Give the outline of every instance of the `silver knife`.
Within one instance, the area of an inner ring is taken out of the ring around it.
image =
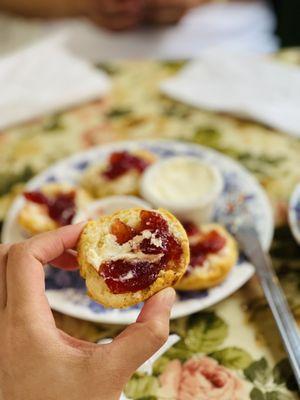
[[[300,334],[298,328],[276,274],[273,269],[270,257],[263,251],[256,231],[254,227],[250,225],[241,225],[235,229],[234,234],[241,248],[251,263],[254,265],[267,301],[273,314],[276,323],[289,358],[295,377],[300,390]]]

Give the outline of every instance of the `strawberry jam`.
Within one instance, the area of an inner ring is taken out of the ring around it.
[[[160,239],[158,235],[155,235],[155,237],[160,243],[161,244],[157,245],[151,242],[151,239],[146,238],[141,242],[139,247],[141,251],[145,254],[159,254],[163,253],[165,254],[168,250],[168,244],[166,238],[162,237]]]
[[[226,239],[222,236],[215,230],[209,232],[202,235],[197,243],[190,245],[190,254],[191,252],[190,266],[194,267],[203,265],[205,261],[209,254],[213,254],[217,253],[222,250],[226,243]]]
[[[24,196],[27,200],[37,204],[46,205],[49,216],[54,220],[61,226],[70,224],[75,214],[76,209],[75,202],[75,191],[71,191],[67,193],[62,193],[58,194],[54,197],[49,197],[45,196],[42,192],[37,191],[25,192]]]
[[[141,218],[140,224],[138,228],[139,233],[140,232],[144,230],[149,230],[150,232],[154,232],[157,231],[161,233],[168,233],[169,231],[168,225],[166,220],[158,213],[151,211],[146,210],[142,210],[140,214],[140,220]]]
[[[110,232],[115,236],[116,236],[116,240],[118,244],[122,245],[130,240],[136,235],[135,230],[128,225],[123,222],[119,219],[116,219],[111,226]]]
[[[152,263],[148,261],[134,261],[130,262],[122,259],[113,262],[104,262],[101,267],[101,274],[112,293],[119,294],[117,293],[134,292],[144,289],[151,285],[156,279],[161,269],[161,263]]]
[[[26,192],[24,193],[24,197],[29,201],[39,204],[42,204],[47,205],[48,201],[47,197],[41,192],[37,191],[34,191],[30,192]]]
[[[180,258],[182,254],[182,249],[180,244],[176,238],[172,235],[170,233],[167,237],[168,254],[166,255],[168,260],[178,261],[179,261]]]
[[[158,212],[142,210],[140,213],[140,222],[136,228],[132,228],[118,219],[114,221],[111,227],[111,233],[116,236],[117,243],[121,245],[131,240],[136,236],[141,235],[144,230],[152,233],[152,238],[145,237],[137,246],[132,248],[132,253],[141,252],[147,255],[157,256],[152,262],[146,259],[134,259],[131,261],[121,259],[114,261],[108,261],[103,263],[100,268],[100,274],[105,281],[111,292],[115,293],[135,292],[148,287],[157,279],[160,271],[165,269],[169,261],[178,262],[182,254],[182,249],[180,244],[170,231],[166,221]]]
[[[188,236],[193,236],[200,233],[200,230],[198,226],[193,222],[190,221],[186,221],[182,223],[185,230]]]
[[[108,165],[106,169],[101,173],[106,179],[111,180],[118,178],[130,170],[134,170],[141,173],[149,166],[149,163],[143,159],[130,153],[126,151],[119,152],[115,152],[110,155]]]

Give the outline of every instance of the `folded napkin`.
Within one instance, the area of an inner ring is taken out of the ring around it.
[[[174,99],[187,103],[193,106],[211,110],[231,113],[258,121],[295,136],[300,137],[300,69],[274,60],[264,58],[231,54],[216,54],[208,53],[199,60],[190,63],[176,76],[161,83],[162,92]]]
[[[52,112],[87,101],[100,98],[106,94],[110,86],[108,77],[103,73],[95,69],[85,61],[74,56],[64,48],[63,41],[57,38],[44,40],[32,46],[0,59],[0,129]]]

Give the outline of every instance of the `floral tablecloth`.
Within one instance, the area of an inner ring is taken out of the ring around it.
[[[296,183],[300,181],[300,141],[255,123],[223,115],[195,109],[168,99],[159,94],[158,85],[161,80],[173,74],[182,67],[183,62],[131,61],[121,61],[98,65],[112,77],[114,89],[106,99],[43,118],[22,126],[13,128],[0,133],[0,220],[4,219],[12,200],[22,189],[25,182],[57,160],[92,146],[116,140],[151,138],[169,138],[189,141],[212,147],[236,159],[249,169],[259,180],[266,190],[274,208],[277,228],[271,251],[273,261],[295,316],[300,324],[300,249],[293,240],[286,222],[287,201]],[[285,400],[298,398],[295,383],[271,315],[255,277],[249,283],[233,295],[209,310],[171,322],[171,331],[179,335],[181,340],[155,363],[152,375],[135,374],[126,388],[127,396],[134,399],[205,400]],[[55,313],[57,325],[68,333],[87,340],[96,341],[104,337],[112,337],[121,330],[121,326],[96,325]],[[296,51],[285,51],[278,55],[283,61],[300,64],[300,53]],[[212,384],[214,389],[207,392],[207,387]]]

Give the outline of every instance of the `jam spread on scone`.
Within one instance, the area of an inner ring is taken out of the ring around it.
[[[160,271],[165,269],[169,261],[177,262],[182,255],[183,251],[179,242],[170,231],[166,220],[160,214],[153,211],[142,210],[140,213],[140,222],[134,229],[119,219],[115,219],[110,227],[110,231],[116,238],[117,243],[121,246],[130,241],[130,245],[132,257],[117,259],[103,262],[99,269],[99,274],[102,276],[112,293],[116,294],[130,292],[135,292],[146,288],[152,284],[157,278]],[[139,257],[133,255],[139,253]]]
[[[120,152],[115,152],[110,155],[107,167],[102,173],[105,178],[109,180],[113,180],[121,176],[131,170],[134,170],[141,173],[150,165],[146,160],[142,158],[132,154],[126,151],[122,151]]]
[[[190,221],[185,221],[184,223],[183,221],[183,226],[189,238],[190,237],[196,235],[200,233],[200,230],[198,226],[194,223]]]
[[[189,262],[189,243],[187,235],[183,227],[173,214],[164,209],[152,210],[136,207],[117,211],[110,215],[103,215],[97,220],[87,222],[80,236],[77,246],[77,255],[81,275],[85,280],[89,296],[93,299],[106,307],[121,308],[132,306],[146,300],[159,291],[177,284],[185,273]]]
[[[29,201],[38,204],[46,206],[49,216],[59,224],[63,226],[71,223],[76,211],[75,198],[76,194],[74,190],[70,191],[71,192],[57,194],[53,197],[48,197],[41,192],[37,191],[25,192],[24,197]]]
[[[194,244],[191,244],[190,247],[191,257],[190,264],[192,267],[201,266],[209,255],[217,253],[223,249],[226,243],[226,239],[222,236],[215,230],[214,230],[200,236],[199,241]]]
[[[217,230],[212,230],[206,233],[202,232],[194,223],[190,222],[185,222],[183,225],[186,231],[189,238],[190,244],[190,264],[188,268],[187,273],[191,272],[191,268],[202,267],[207,258],[211,254],[215,254],[221,251],[225,247],[226,243],[226,238],[220,234]]]

